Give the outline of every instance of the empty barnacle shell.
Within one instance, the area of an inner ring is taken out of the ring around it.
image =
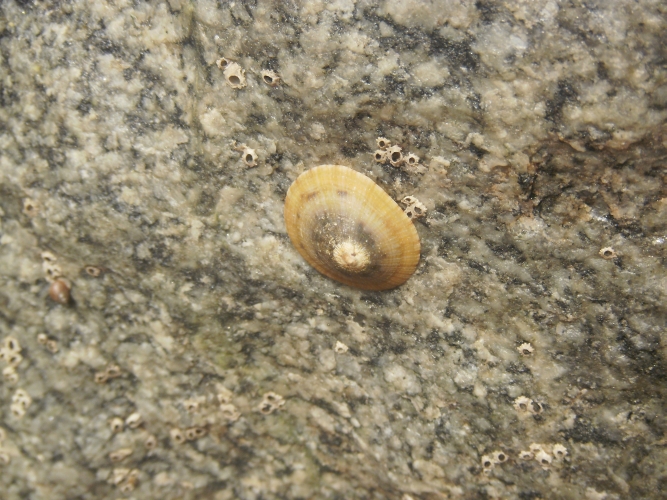
[[[402,147],[395,145],[387,149],[388,158],[392,166],[396,167],[400,165],[403,161]]]
[[[602,248],[599,252],[599,255],[603,258],[609,260],[615,258],[617,255],[613,248],[611,247],[604,247],[606,248]]]
[[[84,269],[86,273],[90,276],[95,278],[100,276],[102,272],[102,270],[100,267],[92,265],[86,265]]]
[[[371,290],[384,290],[394,288],[402,284],[414,273],[420,257],[420,240],[414,225],[391,197],[369,178],[347,167],[335,165],[322,165],[302,173],[290,187],[286,197],[284,214],[288,234],[293,244],[306,261],[321,273],[335,280],[357,288]]]
[[[257,165],[257,155],[253,149],[246,147],[242,153],[242,157],[243,161],[247,166],[251,168]]]
[[[420,159],[417,155],[416,155],[410,152],[405,159],[405,163],[409,165],[415,165],[419,163]]]
[[[28,216],[33,218],[39,211],[39,205],[33,200],[29,198],[23,199],[23,213]]]
[[[376,162],[380,163],[384,163],[388,160],[387,152],[383,150],[376,150],[374,154],[374,158]]]
[[[376,140],[377,145],[380,149],[384,150],[391,146],[390,142],[387,138],[383,137],[378,137]]]
[[[223,73],[228,83],[232,88],[236,89],[240,89],[246,87],[246,82],[245,71],[239,64],[234,62],[231,62],[226,65]]]
[[[230,63],[231,62],[227,59],[223,57],[216,60],[216,64],[217,66],[220,70],[224,70]]]
[[[262,80],[268,85],[273,87],[278,86],[280,82],[280,78],[278,74],[273,71],[269,70],[263,70],[261,73]]]

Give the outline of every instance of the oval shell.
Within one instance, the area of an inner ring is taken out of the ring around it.
[[[293,244],[306,261],[321,273],[335,280],[357,288],[369,290],[387,290],[401,285],[414,273],[420,257],[420,240],[414,225],[392,198],[368,177],[347,167],[335,165],[322,165],[302,173],[290,187],[286,197],[284,215],[288,234]]]
[[[48,291],[49,297],[54,301],[60,304],[64,305],[68,305],[70,301],[71,297],[70,293],[71,285],[67,279],[59,278],[54,281],[51,284]]]

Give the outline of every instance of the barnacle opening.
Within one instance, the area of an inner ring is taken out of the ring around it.
[[[394,145],[387,149],[388,158],[393,167],[397,167],[402,164],[403,160],[402,148],[398,145]]]
[[[603,258],[609,260],[615,258],[617,255],[615,251],[612,247],[604,247],[606,248],[602,248],[599,252],[599,255]]]
[[[87,265],[84,269],[87,274],[92,277],[99,277],[102,271],[99,267],[91,265]]]
[[[243,162],[250,168],[257,166],[257,155],[255,151],[250,148],[246,147],[243,149],[242,156]]]
[[[377,144],[380,149],[385,149],[389,147],[391,145],[389,140],[383,137],[379,137],[375,140]]]
[[[262,80],[268,85],[274,87],[278,85],[280,81],[279,75],[273,71],[269,70],[263,70],[261,73]]]
[[[241,66],[238,63],[232,62],[225,67],[224,71],[224,75],[227,81],[232,88],[239,89],[246,87],[246,81],[245,72]]]
[[[406,163],[409,165],[416,165],[418,162],[419,164],[419,158],[417,155],[410,153],[406,158]]]

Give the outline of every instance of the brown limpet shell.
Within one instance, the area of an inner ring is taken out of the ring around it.
[[[385,290],[394,288],[402,284],[414,273],[420,257],[420,240],[414,225],[393,199],[368,177],[345,166],[333,165],[322,165],[307,171],[300,175],[289,188],[285,203],[284,215],[288,234],[294,246],[306,261],[321,273],[335,280],[357,288],[369,290]]]

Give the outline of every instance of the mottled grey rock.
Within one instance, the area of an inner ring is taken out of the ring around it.
[[[666,385],[667,97],[667,12],[663,2],[619,0],[578,4],[558,1],[235,1],[102,2],[6,0],[0,7],[0,366],[0,497],[9,499],[196,498],[226,499],[659,498],[667,495]],[[363,292],[329,280],[303,262],[286,235],[281,209],[288,186],[304,170],[320,164],[344,164],[370,176],[396,200],[412,195],[427,207],[427,216],[414,221],[422,241],[422,259],[413,278],[390,292]],[[393,166],[373,160],[378,136],[421,158],[419,166]],[[67,279],[73,299],[67,307],[48,299],[49,279]],[[256,167],[242,158],[245,147],[257,154]],[[281,81],[265,83],[262,71],[274,71]],[[244,70],[226,71],[223,58]]]

